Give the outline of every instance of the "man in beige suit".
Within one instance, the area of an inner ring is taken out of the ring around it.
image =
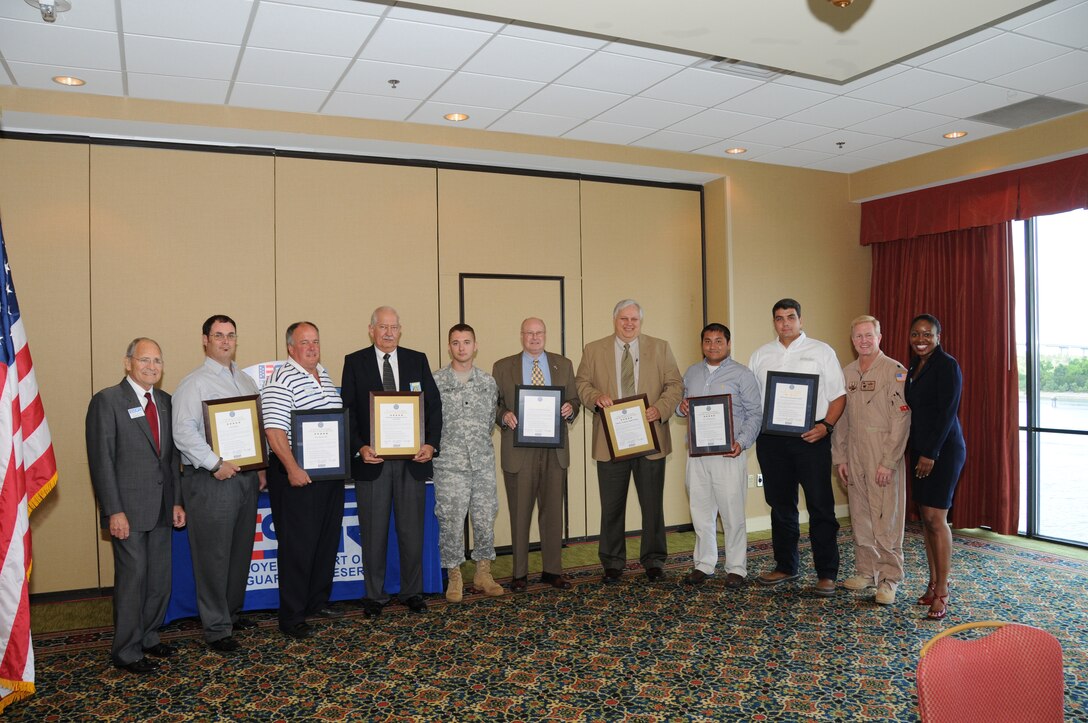
[[[627,298],[616,305],[613,314],[615,334],[587,344],[576,376],[577,391],[583,405],[596,411],[613,405],[613,400],[645,393],[648,405],[647,417],[656,429],[661,450],[658,454],[612,462],[605,437],[602,415],[598,412],[593,425],[592,456],[596,460],[601,503],[601,520],[599,555],[604,570],[603,583],[619,583],[626,558],[624,534],[627,493],[632,474],[642,513],[641,563],[651,581],[664,578],[663,566],[667,553],[663,509],[665,458],[671,451],[671,440],[667,422],[683,396],[683,381],[669,344],[664,340],[641,334],[642,310],[637,301]]]
[[[561,447],[555,448],[514,446],[518,403],[516,387],[520,385],[555,386],[564,388],[560,416],[569,423],[573,421],[580,407],[574,383],[573,364],[566,357],[545,351],[546,331],[544,322],[537,318],[527,318],[521,325],[522,352],[499,360],[494,366],[492,374],[498,385],[497,421],[501,428],[501,461],[510,514],[514,565],[511,587],[514,592],[524,590],[527,585],[529,536],[533,506],[537,506],[542,555],[542,582],[560,589],[568,589],[572,584],[562,575],[563,497],[569,459],[569,443],[567,425],[561,427]]]

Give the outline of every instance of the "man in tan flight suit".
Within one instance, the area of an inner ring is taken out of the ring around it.
[[[885,605],[894,604],[896,587],[902,581],[904,569],[903,546],[906,483],[904,453],[909,433],[911,413],[903,397],[907,371],[901,364],[884,355],[879,348],[881,338],[879,321],[868,315],[856,318],[851,324],[851,338],[859,358],[844,368],[847,391],[846,407],[835,428],[832,438],[832,457],[840,478],[848,492],[850,514],[855,543],[855,575],[844,581],[843,586],[854,591],[876,587],[875,602]]]

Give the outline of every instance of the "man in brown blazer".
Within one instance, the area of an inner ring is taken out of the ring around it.
[[[533,506],[537,505],[542,554],[542,582],[560,589],[568,589],[572,584],[562,575],[563,497],[569,460],[568,426],[577,415],[580,405],[574,383],[573,364],[567,357],[545,351],[546,331],[544,322],[537,318],[527,318],[521,325],[522,352],[502,359],[495,363],[492,374],[498,385],[497,421],[501,429],[501,461],[510,514],[514,565],[511,587],[514,592],[524,590],[527,585],[529,536]],[[518,447],[514,446],[517,424],[517,385],[557,386],[564,388],[560,416],[569,423],[561,426],[561,444],[560,448]]]
[[[606,441],[602,415],[598,411],[593,425],[592,456],[596,460],[601,503],[601,521],[599,555],[604,570],[603,583],[619,583],[626,560],[625,541],[625,517],[627,493],[632,474],[642,513],[642,531],[640,561],[651,581],[664,578],[663,566],[667,553],[663,509],[665,458],[672,450],[667,421],[683,397],[683,381],[669,344],[664,340],[641,334],[642,310],[637,301],[626,298],[615,306],[613,314],[615,334],[586,344],[576,377],[577,391],[583,405],[596,411],[612,406],[614,400],[646,393],[648,406],[647,417],[656,429],[661,450],[658,454],[613,462]]]

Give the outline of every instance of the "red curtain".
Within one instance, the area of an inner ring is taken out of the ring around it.
[[[909,328],[911,319],[919,313],[931,313],[942,322],[941,344],[960,364],[964,379],[960,416],[967,447],[967,460],[954,501],[950,522],[959,529],[986,526],[1002,534],[1017,534],[1019,511],[1018,385],[1014,325],[1014,273],[1010,242],[1011,228],[1008,222],[872,245],[871,313],[881,321],[884,352],[906,365],[909,361]]]

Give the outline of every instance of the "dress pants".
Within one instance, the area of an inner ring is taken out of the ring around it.
[[[747,493],[746,479],[747,467],[747,452],[742,452],[736,457],[709,456],[701,457],[688,457],[685,484],[689,498],[690,512],[696,536],[693,567],[708,575],[714,575],[718,559],[717,532],[717,518],[721,516],[725,539],[725,568],[728,573],[734,573],[743,577],[747,575],[746,557],[747,549],[746,514],[745,510]]]
[[[798,508],[798,484],[804,491],[810,526],[810,538],[814,565],[818,578],[835,580],[839,569],[839,552],[837,542],[838,523],[835,514],[831,475],[831,453],[830,440],[827,436],[814,444],[795,437],[761,434],[757,441],[757,456],[764,478],[765,501],[771,507],[772,541],[777,570],[796,575],[799,565],[798,545],[800,534]]]
[[[510,516],[513,559],[513,576],[519,578],[528,576],[528,549],[533,507],[537,506],[543,573],[562,574],[563,504],[566,470],[561,467],[555,450],[546,448],[527,448],[518,450],[523,459],[520,473],[503,472]]]
[[[219,481],[207,470],[184,466],[181,482],[194,573],[198,609],[206,638],[209,642],[232,636],[234,623],[243,607],[255,536],[259,480],[256,472],[240,472],[230,479]]]
[[[131,530],[128,539],[122,540],[111,536],[115,573],[113,596],[114,635],[111,652],[112,661],[122,665],[132,663],[144,657],[144,649],[152,647],[161,641],[158,630],[164,620],[171,589],[171,546],[172,528],[168,516],[164,516],[153,529],[146,531]]]
[[[621,570],[626,564],[625,529],[626,501],[632,475],[642,514],[642,531],[640,549],[640,562],[644,568],[662,567],[667,557],[667,548],[663,509],[663,494],[665,471],[665,458],[654,460],[644,457],[620,461],[597,462],[597,468],[601,505],[601,528],[599,544],[599,557],[604,569]]]
[[[273,454],[267,475],[269,495],[277,544],[277,561],[279,596],[279,626],[286,629],[305,621],[305,617],[327,606],[332,591],[333,575],[343,530],[344,496],[344,482],[337,480],[314,481],[305,487],[291,487],[284,465]]]
[[[363,552],[366,599],[382,604],[388,602],[389,596],[384,590],[389,524],[391,509],[395,515],[399,552],[401,588],[398,597],[403,600],[422,594],[422,561],[424,522],[426,505],[426,483],[413,478],[408,470],[408,462],[401,460],[388,460],[380,464],[382,468],[377,479],[370,481],[356,481],[356,487]]]

